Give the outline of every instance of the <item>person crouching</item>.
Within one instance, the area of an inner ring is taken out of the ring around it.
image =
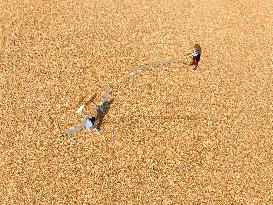
[[[98,130],[94,124],[96,119],[95,117],[90,117],[86,119],[85,124],[86,129],[90,131],[90,132],[94,131],[98,131]]]

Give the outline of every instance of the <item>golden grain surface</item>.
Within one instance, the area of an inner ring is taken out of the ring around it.
[[[0,156],[0,204],[118,204],[229,204],[273,204],[273,161],[273,77],[273,5],[271,0],[190,0],[92,0],[47,0],[0,0],[0,101],[1,105]],[[181,56],[190,51],[195,43],[199,43],[203,50],[199,68],[194,73],[190,67],[182,63],[175,63],[168,66],[153,68],[120,85],[120,89],[113,93],[113,103],[104,119],[101,131],[97,133],[81,132],[70,139],[63,135],[65,129],[79,122],[79,118],[75,113],[83,96],[97,96],[85,112],[98,102],[104,85],[118,81],[122,76],[146,63]]]

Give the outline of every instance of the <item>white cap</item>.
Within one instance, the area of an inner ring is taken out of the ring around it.
[[[192,54],[192,56],[196,57],[197,56],[200,54],[196,51],[193,51]]]

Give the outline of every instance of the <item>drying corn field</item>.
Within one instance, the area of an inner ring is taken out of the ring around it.
[[[273,5],[271,0],[190,0],[100,0],[58,0],[0,0],[0,109],[0,204],[46,204],[84,204],[88,205],[109,204],[169,204],[218,204],[250,204],[264,205],[273,203],[273,77]],[[92,132],[84,129],[69,136],[65,135],[67,129],[83,122],[83,115],[87,115],[99,103],[106,88],[111,99],[108,110],[101,120],[99,130]],[[201,59],[195,71],[190,65],[191,59],[184,56],[193,50],[194,44],[199,44],[202,50]]]

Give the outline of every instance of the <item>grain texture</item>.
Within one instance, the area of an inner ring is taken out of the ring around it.
[[[273,168],[272,163],[273,151],[273,75],[273,11],[272,0],[242,0],[154,0],[102,0],[98,1],[76,0],[49,1],[35,0],[0,0],[0,115],[0,204],[112,204],[253,204],[273,204]],[[123,83],[119,84],[119,89],[112,93],[113,102],[103,121],[100,132],[94,133],[83,131],[72,138],[63,135],[66,129],[80,122],[80,118],[75,113],[84,98],[94,98],[84,112],[90,111],[99,102],[104,85],[117,83],[123,76],[145,64],[180,57],[191,51],[196,42],[202,46],[201,61],[196,71],[192,71],[187,60],[182,63],[173,63],[166,66],[153,67]]]

